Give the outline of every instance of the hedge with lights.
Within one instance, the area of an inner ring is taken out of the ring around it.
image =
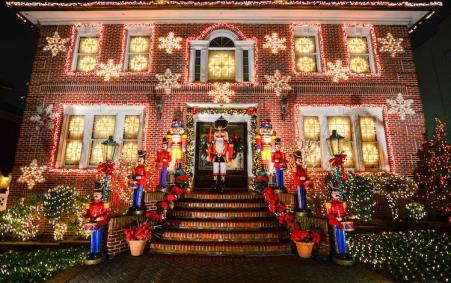
[[[67,248],[65,249],[52,249],[28,251],[9,251],[0,255],[0,266],[1,282],[43,282],[62,270],[72,266],[78,265],[83,262],[83,257],[86,252],[84,248]]]
[[[411,219],[416,220],[420,220],[424,219],[427,215],[426,209],[424,205],[420,203],[416,202],[410,202],[412,203],[407,203],[404,208],[404,215]]]
[[[25,241],[33,238],[37,235],[39,226],[35,223],[40,219],[40,215],[37,204],[38,200],[32,194],[28,199],[23,198],[19,199],[13,206],[4,211],[0,213],[0,238],[6,238],[19,239]]]
[[[373,186],[370,180],[362,176],[354,176],[350,178],[345,183],[345,193],[350,214],[356,217],[361,220],[368,221],[372,219],[374,212],[375,203],[373,190]]]
[[[451,273],[451,236],[444,233],[440,233],[433,230],[418,230],[414,231],[392,232],[361,234],[353,234],[349,235],[349,250],[354,259],[360,262],[367,264],[376,269],[384,271],[399,280],[407,282],[449,282]]]

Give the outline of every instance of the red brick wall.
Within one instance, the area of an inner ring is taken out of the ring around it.
[[[55,124],[53,132],[45,130],[38,135],[29,119],[35,112],[36,105],[43,102],[54,104],[55,111],[62,115],[62,104],[145,105],[145,131],[143,139],[143,148],[149,152],[154,152],[160,145],[163,134],[168,130],[175,111],[184,110],[187,102],[211,102],[211,98],[206,94],[211,86],[189,86],[185,84],[171,95],[164,97],[164,109],[162,119],[158,121],[155,111],[155,74],[164,72],[166,68],[171,68],[172,72],[186,74],[186,37],[197,38],[210,24],[196,24],[176,25],[167,24],[154,26],[155,37],[151,62],[152,72],[142,75],[125,75],[110,82],[103,82],[101,78],[94,76],[68,76],[65,71],[66,54],[60,54],[53,58],[49,52],[41,51],[46,43],[45,37],[58,31],[62,38],[71,36],[72,26],[41,26],[41,37],[35,59],[16,157],[11,188],[10,201],[29,192],[24,185],[16,182],[20,172],[20,166],[29,164],[36,157],[39,163],[49,165],[49,170],[45,174],[46,182],[35,187],[33,191],[42,191],[60,184],[74,185],[81,190],[91,190],[94,185],[94,173],[53,169],[56,151],[61,122]],[[247,38],[257,39],[256,73],[257,85],[249,85],[235,86],[236,94],[232,102],[239,103],[259,103],[258,111],[259,119],[270,118],[278,134],[283,140],[292,139],[295,132],[295,105],[372,105],[386,107],[386,99],[395,97],[398,92],[403,93],[405,99],[414,99],[413,108],[417,114],[407,116],[406,121],[400,121],[399,116],[384,113],[391,171],[407,175],[412,174],[417,160],[416,152],[423,140],[424,126],[424,118],[410,44],[406,27],[400,26],[374,26],[375,37],[384,37],[389,31],[396,37],[404,38],[405,53],[392,58],[386,53],[379,54],[382,69],[380,77],[359,78],[351,77],[349,81],[336,84],[324,75],[297,75],[292,72],[292,41],[290,24],[268,25],[245,24],[235,26]],[[293,89],[288,96],[288,114],[285,121],[281,121],[278,104],[280,99],[271,92],[263,90],[264,75],[273,74],[276,69],[292,77],[291,84]],[[325,61],[330,62],[339,59],[346,63],[346,53],[342,25],[323,25],[323,46]],[[100,57],[100,62],[104,63],[109,59],[119,62],[123,49],[123,25],[105,25]],[[158,49],[158,37],[167,35],[171,31],[184,39],[182,49],[170,55]],[[287,50],[274,54],[262,47],[264,36],[273,32],[278,32],[281,37],[287,37]],[[289,186],[292,181],[288,178]]]

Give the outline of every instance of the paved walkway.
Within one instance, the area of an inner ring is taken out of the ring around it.
[[[342,267],[329,262],[301,259],[294,256],[268,257],[221,257],[189,256],[145,255],[141,257],[132,257],[128,255],[122,255],[96,266],[86,266],[70,269],[58,275],[53,281],[86,282],[181,282],[212,282],[216,283],[227,282],[237,283],[242,282],[250,283],[259,282],[332,282],[336,283],[343,282],[392,282],[386,278],[375,272],[368,270],[362,265],[356,265],[352,267]]]

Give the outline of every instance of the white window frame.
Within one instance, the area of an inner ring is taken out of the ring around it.
[[[313,37],[315,38],[316,50],[316,61],[317,71],[315,72],[310,72],[313,73],[321,73],[323,68],[321,60],[322,45],[321,47],[320,42],[321,44],[319,37],[320,28],[319,26],[309,25],[299,25],[294,27],[293,42],[293,47],[292,47],[294,52],[295,70],[298,73],[304,73],[301,71],[297,69],[296,62],[297,56],[294,43],[295,43],[295,39],[298,37]]]
[[[63,111],[64,115],[61,133],[60,135],[58,156],[55,168],[76,168],[80,169],[93,168],[96,166],[89,165],[89,156],[91,151],[93,126],[94,122],[94,116],[107,115],[116,116],[115,130],[113,138],[115,141],[119,143],[118,153],[121,153],[123,141],[123,132],[125,116],[133,115],[140,116],[140,125],[138,133],[138,149],[142,149],[142,145],[144,122],[144,106],[118,106],[96,105],[63,105]],[[69,117],[74,115],[84,116],[84,123],[82,149],[80,161],[78,166],[64,165],[66,141],[69,121]],[[119,158],[120,154],[117,153],[115,162]]]
[[[99,50],[97,54],[96,55],[96,64],[101,50],[101,32],[102,26],[79,26],[81,27],[76,27],[76,38],[75,45],[74,45],[72,57],[71,72],[78,72],[77,69],[78,58],[79,52],[79,46],[80,38],[83,37],[98,37],[99,39]]]
[[[130,38],[136,36],[150,37],[149,38],[148,62],[148,69],[145,71],[141,71],[144,72],[149,72],[149,71],[151,67],[151,47],[153,43],[152,40],[152,27],[150,26],[146,26],[139,25],[135,26],[127,26],[125,27],[127,35],[126,45],[124,51],[123,70],[128,72],[129,48]]]
[[[379,107],[351,107],[337,106],[326,107],[304,106],[297,108],[298,124],[299,141],[304,140],[304,134],[303,127],[304,123],[303,118],[305,116],[314,116],[319,117],[320,131],[321,164],[321,168],[326,170],[330,169],[329,161],[331,157],[326,140],[329,136],[328,121],[327,117],[340,116],[350,117],[352,128],[352,136],[354,163],[354,168],[346,168],[352,171],[373,171],[378,169],[376,168],[365,168],[363,157],[359,117],[365,117],[370,116],[375,118],[376,128],[376,135],[379,151],[379,170],[389,171],[389,166],[387,144],[383,119],[383,108]]]
[[[229,30],[223,29],[219,29],[214,31],[213,31],[207,36],[205,40],[190,40],[190,47],[189,70],[189,81],[194,83],[195,75],[195,58],[196,50],[200,50],[201,54],[200,63],[200,82],[208,82],[208,50],[230,50],[233,48],[209,48],[209,45],[212,40],[218,37],[224,37],[228,38],[234,42],[235,58],[235,82],[243,82],[243,50],[248,50],[249,80],[248,82],[255,82],[254,49],[255,42],[252,40],[240,40],[236,34]]]
[[[368,47],[369,57],[370,74],[374,74],[378,72],[377,71],[375,60],[373,43],[372,38],[372,28],[368,27],[358,26],[349,26],[344,29],[346,38],[347,58],[349,63],[351,54],[350,54],[347,41],[349,36],[350,37],[362,37],[366,38]],[[364,73],[360,74],[358,73],[350,72],[351,75],[364,75],[369,73]]]

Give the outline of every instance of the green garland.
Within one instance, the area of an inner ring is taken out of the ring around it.
[[[186,172],[190,179],[189,184],[189,188],[193,189],[193,174],[192,170],[194,165],[193,163],[195,151],[194,144],[195,136],[194,127],[193,108],[188,108],[188,113],[186,117],[187,139],[186,162]],[[258,169],[258,156],[256,153],[256,146],[255,141],[257,126],[257,121],[256,108],[254,112],[251,116],[250,123],[251,130],[248,134],[251,141],[252,153],[253,158],[252,163],[252,177],[249,185],[252,190],[256,189],[255,188],[255,176]],[[247,115],[247,109],[221,108],[197,108],[198,112],[195,114],[216,114],[239,115]]]

